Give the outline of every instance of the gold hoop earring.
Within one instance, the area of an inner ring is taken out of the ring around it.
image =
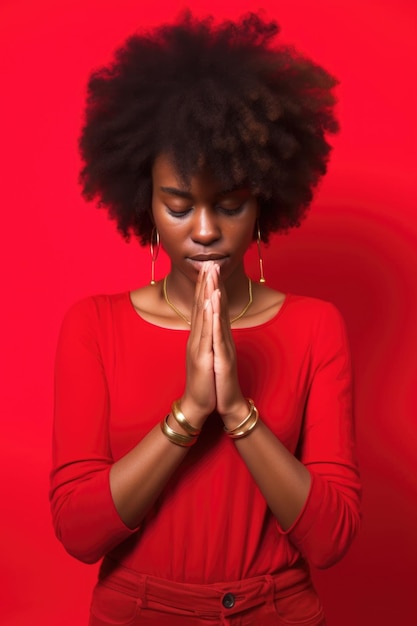
[[[150,285],[155,285],[155,264],[158,257],[159,252],[160,248],[160,240],[159,233],[156,227],[154,226],[151,233],[150,244],[151,268],[151,278]]]
[[[257,223],[257,245],[259,261],[260,275],[259,283],[265,283],[266,281],[265,276],[264,278],[263,262],[261,246],[261,234],[260,230],[259,221]]]

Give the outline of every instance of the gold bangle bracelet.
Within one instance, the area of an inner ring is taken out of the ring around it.
[[[201,433],[201,429],[196,428],[191,425],[187,420],[181,410],[179,400],[175,400],[173,403],[171,408],[172,414],[175,420],[189,435],[193,436],[197,436]]]
[[[169,413],[160,423],[160,426],[163,433],[171,442],[177,445],[184,447],[189,447],[196,443],[198,437],[194,436],[184,435],[176,432],[169,426],[167,421],[169,417]]]
[[[235,433],[240,432],[251,419],[252,418],[255,407],[253,400],[250,398],[245,398],[246,400],[249,404],[250,408],[249,413],[235,428],[230,430],[225,427],[224,426],[224,430],[229,436],[233,436]]]
[[[233,430],[232,433],[228,432],[228,436],[232,439],[236,439],[245,437],[252,432],[258,422],[259,418],[259,413],[255,406],[250,420],[246,419],[245,422],[246,427],[240,429],[240,431]]]

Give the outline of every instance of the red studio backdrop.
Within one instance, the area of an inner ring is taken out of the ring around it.
[[[341,132],[333,141],[335,147],[327,176],[321,185],[303,227],[285,236],[275,236],[265,252],[265,271],[272,287],[333,300],[346,318],[354,359],[356,386],[356,429],[364,488],[362,531],[345,559],[330,570],[313,572],[331,626],[413,625],[417,623],[416,576],[417,548],[417,432],[416,420],[417,327],[416,112],[416,6],[414,0],[264,0],[265,14],[280,21],[283,37],[336,75],[342,81],[338,89]],[[88,72],[109,60],[114,49],[134,30],[174,18],[185,5],[181,2],[110,0],[2,0],[0,6],[2,210],[1,218],[3,295],[2,319],[0,475],[2,585],[0,589],[0,619],[2,626],[69,626],[87,624],[89,598],[98,567],[82,564],[67,555],[53,535],[47,498],[53,404],[52,390],[54,351],[61,320],[70,304],[88,294],[133,289],[149,279],[149,254],[134,241],[125,244],[103,212],[83,203],[77,182],[79,161],[76,148]],[[233,18],[260,5],[248,0],[205,0],[193,5],[196,14]],[[249,274],[257,277],[255,253],[250,251],[247,260]],[[157,265],[160,278],[168,268],[166,258]]]

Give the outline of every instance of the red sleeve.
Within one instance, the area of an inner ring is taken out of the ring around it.
[[[344,322],[338,310],[331,304],[325,303],[314,337],[312,349],[312,378],[306,404],[302,434],[297,455],[310,472],[312,480],[309,494],[301,513],[289,529],[279,531],[286,535],[313,565],[319,568],[326,568],[336,563],[346,552],[359,528],[361,519],[360,510],[361,488],[355,451],[352,405],[352,380],[350,355]]]
[[[58,538],[70,554],[87,563],[95,562],[133,532],[123,523],[113,503],[109,483],[109,472],[113,462],[108,439],[108,392],[99,339],[99,313],[95,299],[91,298],[83,301],[72,307],[65,317],[59,338],[56,358],[53,451],[53,465],[50,496],[54,527]]]

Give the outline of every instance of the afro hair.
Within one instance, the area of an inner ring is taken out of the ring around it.
[[[183,180],[188,182],[203,162],[220,182],[228,186],[250,185],[259,205],[259,222],[263,240],[268,241],[269,233],[299,225],[311,202],[314,188],[326,170],[331,147],[325,137],[339,129],[334,114],[335,97],[332,90],[338,82],[322,68],[290,48],[276,43],[280,28],[275,21],[266,21],[260,14],[250,13],[235,21],[225,21],[216,25],[212,17],[198,19],[185,10],[173,24],[162,25],[149,32],[132,35],[116,53],[113,62],[93,73],[89,79],[85,122],[79,143],[83,166],[80,177],[84,197],[106,208],[124,237],[137,236],[142,244],[149,243],[153,226],[151,208],[153,162],[160,153],[168,154]]]

